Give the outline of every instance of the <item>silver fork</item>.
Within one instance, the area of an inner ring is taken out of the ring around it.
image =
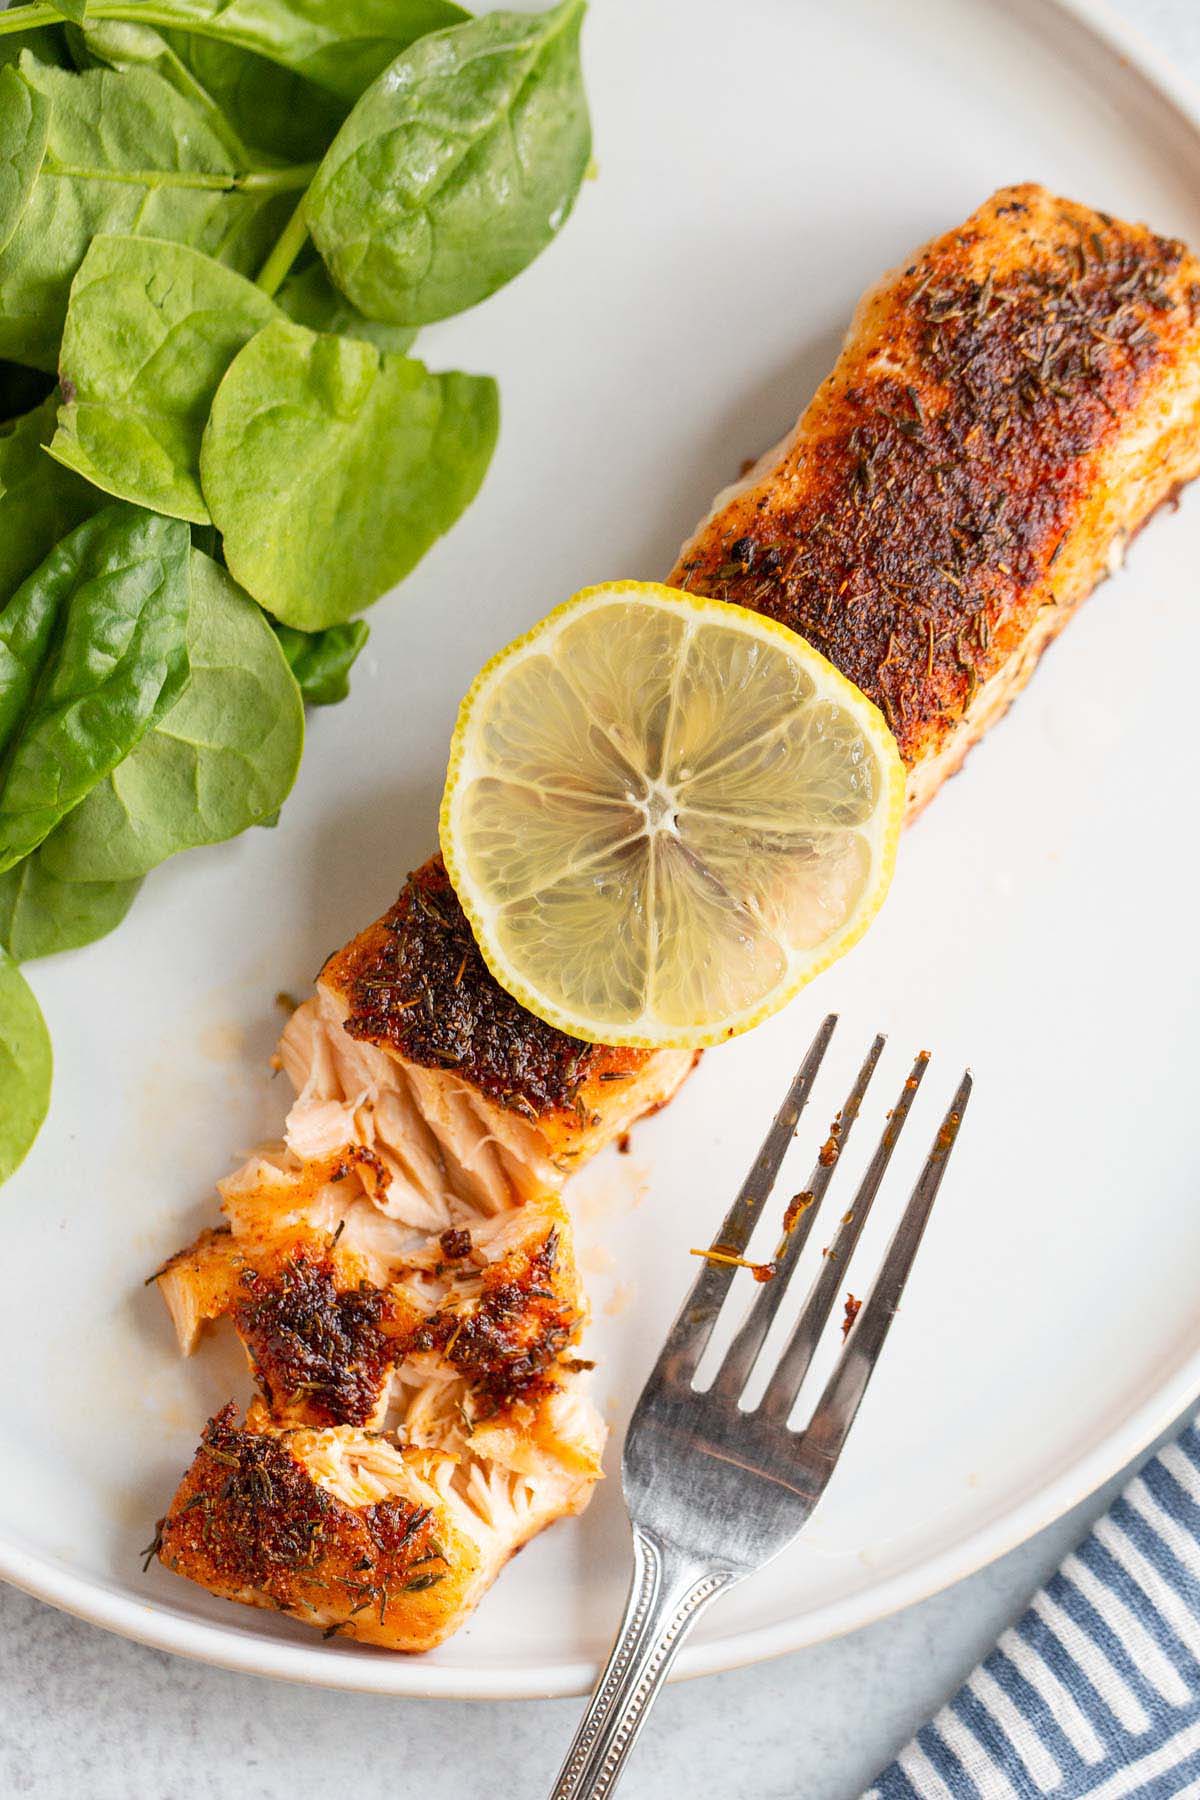
[[[808,1200],[780,1242],[773,1275],[753,1300],[711,1384],[701,1392],[692,1387],[696,1370],[791,1140],[837,1022],[831,1014],[819,1030],[678,1315],[632,1416],[623,1453],[623,1488],[632,1523],[634,1568],[626,1611],[616,1642],[553,1789],[552,1800],[600,1800],[611,1793],[684,1637],[714,1599],[779,1554],[805,1526],[837,1463],[900,1300],[971,1091],[971,1075],[964,1074],[865,1301],[806,1428],[790,1431],[788,1419],[929,1060],[924,1051],[916,1059],[853,1201],[844,1215],[759,1404],[747,1411],[738,1405],[862,1105],[885,1040],[876,1036],[809,1179]]]

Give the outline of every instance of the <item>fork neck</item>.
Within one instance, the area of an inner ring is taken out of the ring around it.
[[[552,1800],[603,1800],[613,1792],[654,1700],[689,1630],[718,1594],[742,1578],[740,1573],[713,1569],[636,1523],[633,1528],[634,1569],[625,1614],[616,1642],[553,1790]]]

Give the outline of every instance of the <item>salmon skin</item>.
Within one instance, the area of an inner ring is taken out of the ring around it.
[[[333,957],[284,1032],[278,1059],[297,1092],[282,1139],[221,1184],[224,1221],[170,1261],[157,1278],[185,1352],[220,1318],[239,1332],[258,1392],[242,1421],[230,1405],[211,1424],[159,1530],[161,1560],[216,1593],[389,1649],[425,1650],[461,1624],[509,1555],[543,1526],[586,1505],[599,1474],[604,1428],[581,1386],[575,1347],[586,1313],[560,1190],[569,1172],[676,1092],[695,1056],[584,1045],[529,1015],[496,984],[482,960],[438,857],[412,875],[393,908]],[[1152,512],[1200,470],[1200,268],[1181,244],[1027,185],[1001,190],[959,229],[933,241],[861,301],[838,363],[790,435],[721,496],[682,551],[671,582],[772,615],[810,640],[885,712],[909,772],[909,816],[921,808],[1027,680],[1040,654]]]
[[[1200,471],[1200,265],[1182,244],[1027,184],[1001,189],[960,227],[930,242],[860,302],[837,364],[788,436],[721,495],[679,555],[670,583],[767,614],[803,635],[880,707],[908,765],[908,815],[919,811],[1030,677],[1042,651],[1101,579],[1118,567],[1129,539],[1154,511]]]

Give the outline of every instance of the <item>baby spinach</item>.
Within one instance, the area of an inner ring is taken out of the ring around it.
[[[369,628],[353,616],[406,574],[476,494],[499,429],[496,385],[484,377],[430,371],[405,355],[417,325],[472,305],[518,273],[550,241],[571,208],[589,155],[589,129],[577,58],[583,0],[565,0],[549,13],[470,19],[453,0],[30,0],[0,12],[0,1182],[20,1163],[48,1107],[52,1064],[44,1022],[16,962],[92,942],[122,920],[145,873],[171,854],[275,822],[301,759],[305,707],[343,700]]]
[[[186,524],[115,504],[82,523],[56,546],[0,612],[0,874],[38,846],[93,786],[122,761],[155,721],[172,707],[186,681],[190,538]]]
[[[315,259],[306,267],[289,275],[275,295],[277,304],[290,318],[314,331],[340,334],[364,339],[382,350],[402,352],[408,349],[417,335],[415,328],[394,325],[365,318],[333,285],[323,264]]]
[[[103,882],[133,880],[178,851],[225,840],[274,815],[292,788],[304,744],[303,703],[284,655],[262,613],[213,560],[193,550],[191,614],[188,629],[190,679],[175,705],[69,816],[43,847],[44,867],[56,876]]]
[[[0,948],[0,1183],[7,1179],[23,1161],[37,1135],[49,1107],[53,1061],[49,1036],[40,1008],[14,961]]]
[[[63,880],[48,871],[44,846],[0,876],[0,949],[6,949],[17,962],[25,962],[86,945],[108,934],[123,921],[141,885],[139,880],[120,882],[90,882]]]
[[[498,398],[494,381],[455,372],[432,374],[421,363],[346,337],[318,335],[288,321],[276,319],[238,353],[218,389],[200,450],[203,497],[222,535],[227,564],[244,587],[281,622],[305,630],[324,629],[362,610],[403,577],[471,501],[486,471],[498,431]]]
[[[94,239],[73,282],[60,355],[60,379],[64,402],[49,453],[107,492],[176,517],[206,524],[209,517],[198,480],[200,443],[214,392],[237,350],[277,314],[274,305],[253,283],[191,247],[146,237],[101,236]]]
[[[463,9],[449,0],[155,0],[156,23],[213,39],[257,54],[293,70],[350,104],[402,48],[428,33],[464,18]],[[126,2],[124,16],[132,16],[138,0]],[[101,1],[96,13],[115,10]]]
[[[215,131],[244,153],[250,144],[282,162],[318,161],[346,114],[348,105],[289,69],[222,41],[157,30],[152,26],[128,21],[87,19],[82,30],[71,34],[78,66],[101,65],[120,71],[142,66],[153,69],[200,108]]]
[[[465,18],[463,9],[447,0],[152,0],[92,0],[87,6],[87,20],[127,20],[212,38],[258,55],[295,70],[350,104],[403,47],[425,34]],[[45,0],[0,16],[0,34],[42,26],[61,14],[62,8]]]
[[[82,28],[69,34],[79,68],[104,67],[117,71],[147,69],[163,79],[197,109],[216,137],[226,144],[236,162],[246,157],[245,145],[230,117],[167,37],[150,26],[131,22],[86,20]]]
[[[350,670],[368,640],[369,628],[364,621],[356,620],[342,625],[334,625],[315,633],[302,632],[285,625],[275,625],[275,632],[306,704],[320,706],[339,703],[348,697]]]
[[[0,427],[0,607],[68,531],[95,512],[103,502],[102,496],[81,478],[52,460],[43,450],[54,433],[57,399],[53,394],[33,410]],[[0,672],[3,668],[3,653],[0,649]]]
[[[518,274],[549,243],[571,210],[590,157],[590,128],[578,56],[583,0],[567,0],[544,14],[492,13],[423,39],[399,56],[358,102],[331,146],[310,189],[306,210],[312,237],[339,288],[369,317],[405,324],[431,322],[475,304]]]
[[[263,148],[284,162],[318,161],[345,116],[347,104],[297,72],[234,45],[208,38],[172,33],[168,39],[182,61],[215,102],[245,143]]]
[[[276,232],[280,207],[290,206],[308,177],[308,169],[243,167],[200,110],[153,70],[140,68],[121,73],[102,68],[73,73],[47,67],[24,56],[19,75],[50,107],[49,139],[42,166],[12,238],[0,254],[0,355],[54,369],[71,283],[95,234],[128,232],[189,243],[235,266],[256,268]]]
[[[0,251],[9,242],[28,203],[46,151],[50,117],[49,103],[12,66],[0,70]]]

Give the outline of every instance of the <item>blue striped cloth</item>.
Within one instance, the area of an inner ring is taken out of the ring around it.
[[[1151,1460],[947,1705],[922,1729],[870,1790],[868,1800],[1022,1800],[1029,1796],[1054,1796],[1054,1800],[1158,1800],[1181,1795],[1200,1796],[1200,1434],[1194,1425]]]

